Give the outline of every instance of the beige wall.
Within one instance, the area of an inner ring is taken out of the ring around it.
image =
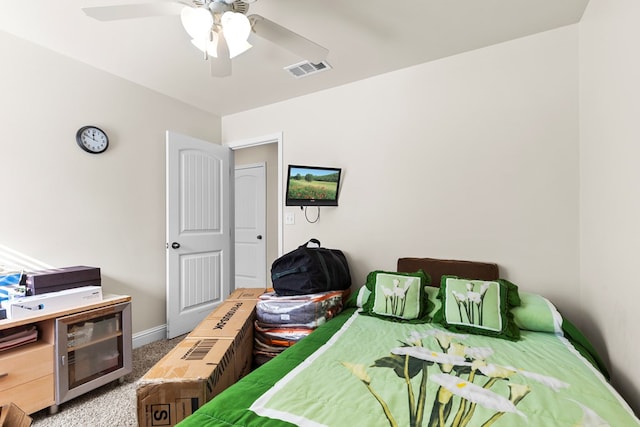
[[[320,239],[324,246],[344,249],[350,262],[354,285],[361,285],[370,269],[394,269],[398,256],[426,256],[499,262],[504,275],[525,289],[547,294],[567,313],[577,312],[578,270],[578,121],[577,26],[571,26],[399,71],[251,111],[223,117],[223,140],[232,141],[283,131],[283,163],[337,166],[344,168],[339,207],[322,208],[319,223],[308,224],[298,208],[285,208],[296,216],[296,224],[284,227],[284,251],[290,250],[312,237]]]
[[[88,265],[101,267],[105,292],[132,295],[134,333],[165,325],[165,130],[168,129],[220,143],[220,118],[214,116],[6,34],[0,31],[0,51],[2,55],[0,71],[0,111],[2,118],[0,129],[0,184],[2,203],[0,214],[0,244],[52,266]],[[102,155],[91,155],[82,151],[75,143],[76,129],[87,124],[95,124],[107,131],[110,137],[110,149]]]
[[[265,162],[266,176],[266,264],[267,287],[271,287],[270,271],[271,265],[278,256],[278,148],[276,142],[262,145],[239,149],[234,151],[235,166],[239,166]]]
[[[633,368],[640,350],[640,330],[637,319],[640,289],[635,278],[637,272],[640,207],[639,189],[640,130],[638,123],[640,116],[640,57],[637,52],[640,38],[640,3],[636,0],[591,0],[580,25],[580,130],[581,134],[580,155],[581,176],[580,183],[581,294],[582,322],[590,337],[604,353],[612,368],[613,383],[629,401],[637,413],[640,413],[640,377]]]

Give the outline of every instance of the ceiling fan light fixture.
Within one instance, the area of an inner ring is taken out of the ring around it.
[[[247,41],[251,31],[251,25],[245,14],[228,11],[222,15],[221,20],[220,20],[225,39],[228,45],[230,58],[233,58],[243,53],[253,46]]]
[[[186,6],[181,10],[181,21],[183,26],[186,31],[193,39],[204,40],[208,38],[214,23],[213,16],[206,8],[194,8]]]
[[[229,53],[229,58],[233,58],[247,51],[248,50],[253,47],[250,43],[249,43],[245,41],[244,42],[236,43],[230,42],[228,43]]]
[[[191,42],[197,49],[204,53],[205,52],[210,56],[217,57],[217,36],[214,32],[214,40],[210,41],[206,39],[192,39]]]

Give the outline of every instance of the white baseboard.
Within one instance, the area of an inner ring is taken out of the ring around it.
[[[137,348],[142,346],[156,341],[161,340],[166,338],[166,324],[162,325],[133,334],[132,341],[132,347]]]

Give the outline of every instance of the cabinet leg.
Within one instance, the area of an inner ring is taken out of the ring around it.
[[[119,384],[124,384],[125,380],[125,377],[123,376],[118,379]]]
[[[53,405],[49,407],[49,415],[53,415],[57,413],[58,413],[59,407],[58,405]]]

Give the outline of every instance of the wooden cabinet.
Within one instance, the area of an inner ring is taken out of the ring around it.
[[[62,317],[56,319],[56,404],[60,404],[116,379],[120,379],[132,370],[131,309],[129,301]]]
[[[28,344],[21,347],[0,353],[0,375],[4,375],[0,380],[0,404],[10,403],[7,400],[13,400],[25,412],[30,413],[54,404],[53,388],[54,384],[54,371],[52,362],[54,351],[54,345],[45,342],[40,342]]]
[[[129,305],[130,296],[105,296],[102,301],[87,305],[13,321],[0,320],[0,331],[33,324],[38,328],[38,342],[26,344],[10,350],[0,351],[0,405],[12,402],[29,414],[48,407],[55,411],[56,405],[81,393],[75,393],[63,399],[56,398],[56,384],[64,383],[69,373],[60,369],[56,355],[75,351],[73,347],[68,347],[68,335],[56,334],[56,324],[60,324],[60,320],[69,319],[88,321],[93,318],[103,321],[109,321],[109,314],[114,306]],[[120,349],[124,348],[128,351],[118,353],[118,363],[123,366],[117,375],[123,375],[131,371],[131,332],[130,325],[123,336],[121,326],[119,334]],[[112,356],[113,350],[108,354],[100,355],[102,346],[93,346],[98,361]],[[112,374],[101,379],[101,384],[114,379]],[[80,391],[85,392],[91,388],[85,385]],[[64,351],[60,350],[62,340]]]

